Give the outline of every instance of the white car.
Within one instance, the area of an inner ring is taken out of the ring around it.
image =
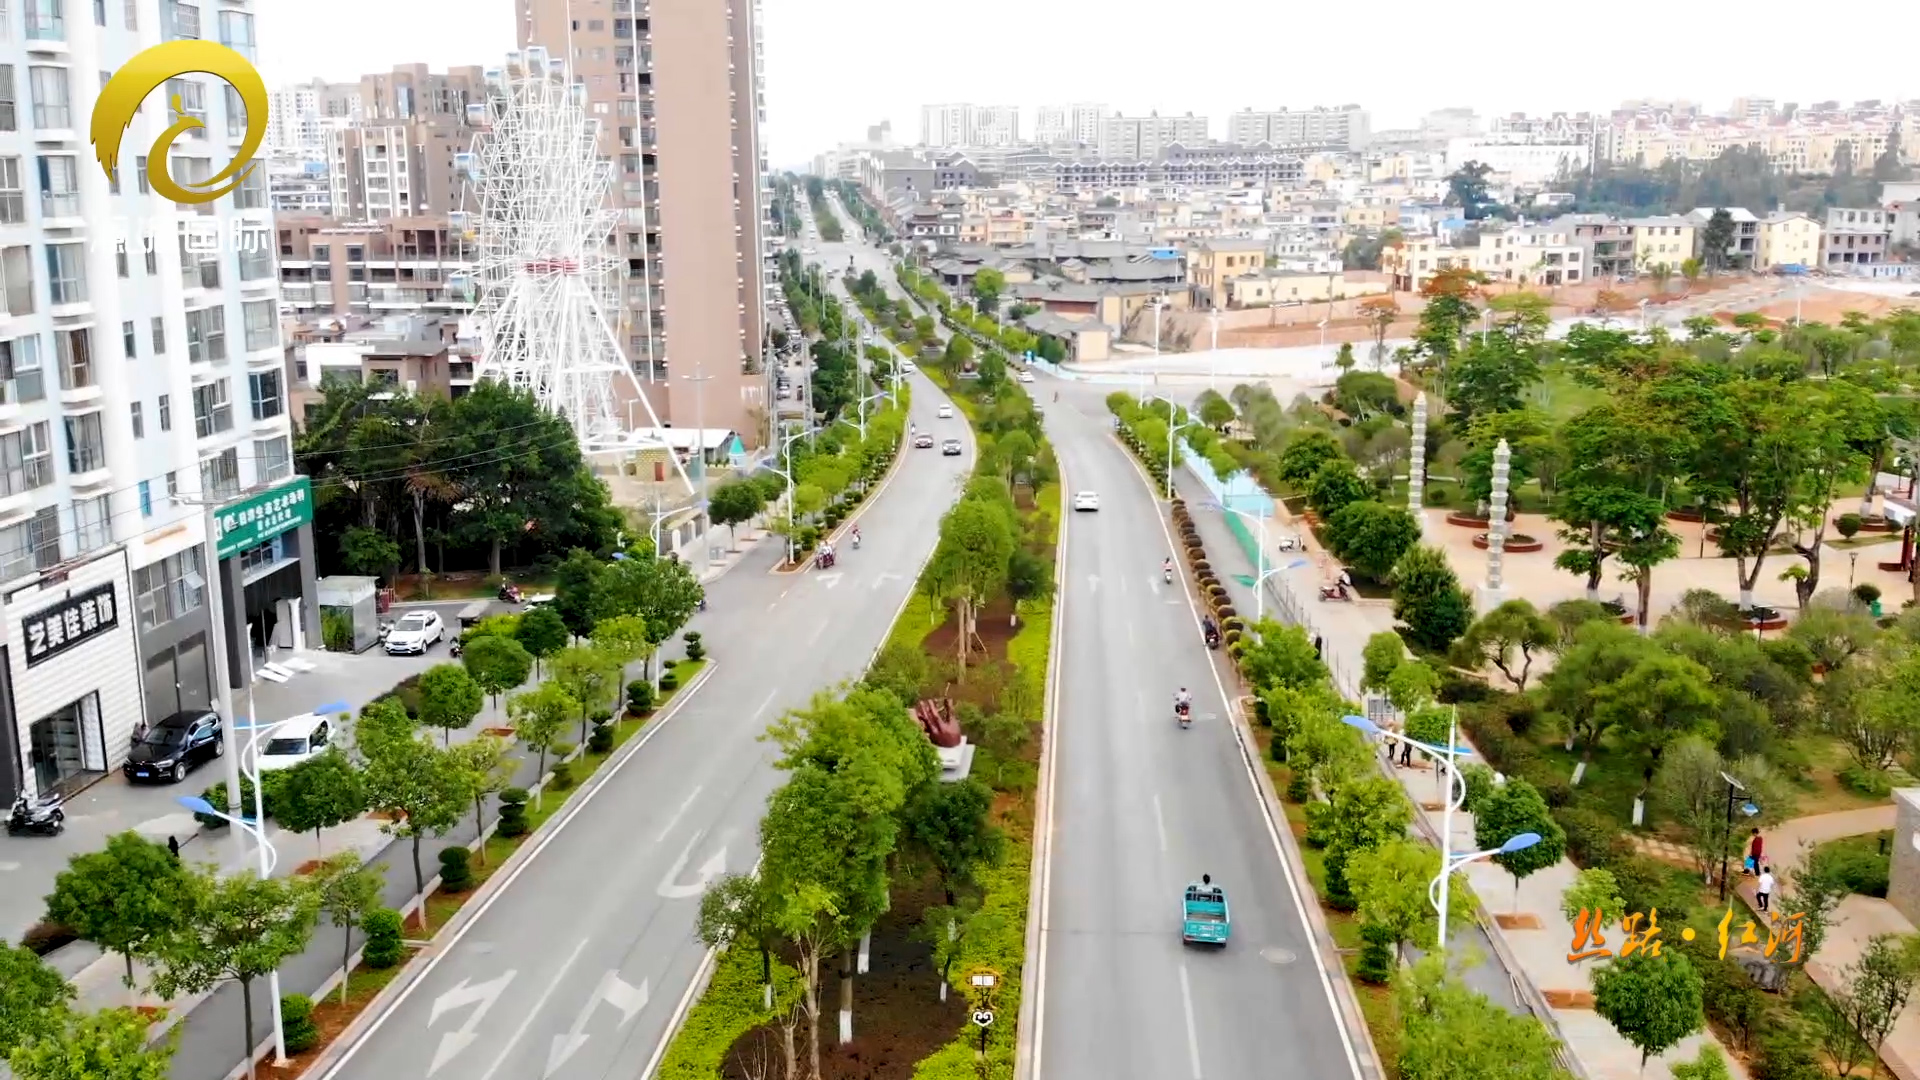
[[[332,733],[330,718],[314,714],[307,714],[290,718],[274,726],[259,749],[257,762],[259,770],[270,771],[289,768],[324,752],[328,747]]]
[[[900,371],[904,374],[914,374],[917,370],[917,365],[913,362],[909,360],[902,360],[899,365]]]
[[[1029,384],[1035,382],[1035,378],[1031,371],[1023,370],[1018,373],[1017,379],[1020,383]]]
[[[952,418],[954,414],[951,404],[941,404],[936,411],[937,418],[944,419]]]
[[[414,611],[403,616],[398,623],[391,628],[384,643],[386,652],[390,655],[416,654],[424,655],[432,645],[441,641],[445,634],[444,624],[440,616],[434,611]]]
[[[1083,511],[1094,512],[1099,510],[1099,498],[1096,492],[1090,491],[1075,492],[1072,502],[1074,511],[1079,512]]]

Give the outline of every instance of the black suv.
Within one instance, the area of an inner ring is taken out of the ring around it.
[[[174,783],[183,781],[192,765],[223,755],[225,748],[221,721],[216,713],[206,710],[178,712],[162,719],[150,727],[145,736],[131,748],[122,770],[130,781],[153,780]]]

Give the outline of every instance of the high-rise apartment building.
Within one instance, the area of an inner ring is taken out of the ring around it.
[[[1243,110],[1230,114],[1228,141],[1241,146],[1251,146],[1262,143],[1278,147],[1319,147],[1357,150],[1365,148],[1370,130],[1368,113],[1356,104],[1336,107],[1317,107],[1305,110],[1284,109],[1272,111]]]
[[[462,208],[463,185],[454,167],[454,155],[472,149],[478,110],[485,102],[484,70],[476,66],[455,68],[438,75],[416,63],[362,78],[353,97],[360,104],[356,117],[327,131],[325,145],[331,214],[352,221],[445,212]]]
[[[1037,108],[1033,133],[1034,141],[1043,144],[1058,144],[1070,141],[1070,134],[1067,107],[1057,105],[1043,105]]]
[[[1069,105],[1045,105],[1038,109],[1034,134],[1035,141],[1044,144],[1077,144],[1089,146],[1098,145],[1101,134],[1101,123],[1112,113],[1108,107],[1100,104],[1078,103]]]
[[[984,106],[956,103],[951,104],[923,105],[921,111],[921,144],[928,147],[953,148],[1009,146],[1019,142],[1019,109],[1014,106]]]
[[[1176,144],[1192,147],[1209,142],[1209,118],[1189,113],[1179,116],[1161,116],[1156,112],[1144,117],[1109,116],[1102,121],[1098,146],[1101,157],[1112,160],[1151,159],[1159,157],[1167,147]]]
[[[151,96],[125,136],[112,180],[95,162],[86,131],[103,78],[149,46],[171,39],[206,38],[255,56],[255,0],[223,0],[218,6],[143,0],[90,3],[36,1],[5,6],[0,49],[0,293],[0,606],[7,628],[0,650],[0,803],[21,791],[70,790],[119,766],[135,723],[213,702],[211,577],[219,573],[227,603],[221,617],[231,672],[246,673],[250,642],[319,640],[309,490],[294,476],[277,319],[277,280],[265,172],[256,168],[236,193],[208,203],[176,206],[151,191],[148,149],[170,122],[168,97],[207,124],[174,142],[168,175],[202,180],[229,162],[248,125],[235,91],[210,75],[184,75]],[[204,558],[208,510],[219,512],[213,566]]]

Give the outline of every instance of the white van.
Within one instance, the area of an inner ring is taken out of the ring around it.
[[[291,718],[275,727],[258,750],[257,768],[263,772],[288,768],[326,751],[332,735],[331,718],[314,714],[307,714]]]

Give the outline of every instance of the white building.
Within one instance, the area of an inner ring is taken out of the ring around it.
[[[12,7],[0,54],[15,107],[0,111],[9,131],[0,148],[0,444],[0,604],[7,620],[0,690],[0,803],[18,792],[77,788],[120,764],[134,723],[212,702],[207,568],[202,559],[206,508],[231,505],[294,474],[277,317],[278,278],[265,168],[255,168],[236,193],[202,205],[177,207],[151,192],[146,151],[169,122],[166,108],[151,103],[135,115],[112,180],[95,162],[86,131],[102,79],[141,50],[173,37],[205,37],[253,56],[255,0],[229,0],[204,12],[155,0],[99,5],[41,3]],[[310,527],[276,493],[274,515],[234,512],[220,567],[230,600],[229,655],[244,658],[250,631],[302,629],[316,640]],[[211,76],[188,75],[165,88],[208,125],[176,141],[169,175],[205,179],[229,161],[247,126],[233,91]]]
[[[1209,141],[1209,118],[1189,113],[1179,116],[1161,116],[1156,112],[1144,117],[1111,116],[1102,120],[1098,147],[1101,157],[1109,161],[1157,158],[1168,146],[1176,143],[1193,148]]]
[[[1541,142],[1525,136],[1486,136],[1449,139],[1446,157],[1448,172],[1455,171],[1470,160],[1490,166],[1493,173],[1517,184],[1547,184],[1566,172],[1578,172],[1588,168],[1592,160],[1592,146],[1588,143]]]
[[[1069,105],[1042,105],[1037,111],[1034,141],[1044,144],[1075,144],[1094,146],[1100,142],[1102,122],[1113,113],[1107,105],[1092,103],[1076,103]]]
[[[962,103],[923,105],[921,109],[921,144],[928,147],[953,148],[984,146],[1009,146],[1019,141],[1019,109],[1015,106],[979,106]]]
[[[1270,111],[1242,110],[1229,115],[1228,141],[1244,147],[1265,143],[1278,147],[1293,146],[1337,147],[1349,150],[1360,150],[1366,146],[1370,129],[1368,113],[1357,105],[1344,105],[1335,108],[1321,107],[1305,110],[1276,110]]]

